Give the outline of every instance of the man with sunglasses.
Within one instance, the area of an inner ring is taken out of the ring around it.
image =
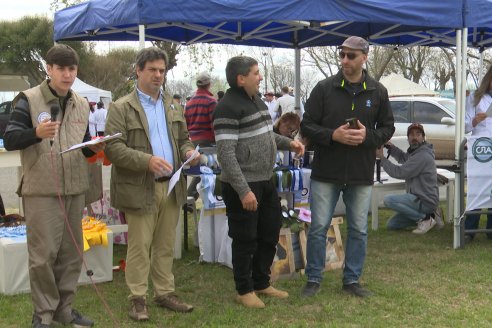
[[[363,297],[373,294],[359,284],[365,259],[367,242],[368,213],[374,176],[375,150],[390,139],[394,131],[394,121],[386,88],[369,76],[363,67],[368,58],[369,45],[366,40],[352,35],[339,47],[340,51],[341,70],[335,75],[319,82],[312,91],[305,106],[306,110],[301,125],[301,132],[314,146],[314,159],[312,163],[311,186],[311,201],[312,221],[309,231],[307,243],[307,264],[306,268],[307,282],[302,292],[302,296],[311,297],[319,292],[325,266],[327,229],[329,229],[336,204],[341,193],[346,207],[347,235],[345,265],[343,275],[343,290],[352,295]]]
[[[394,230],[404,229],[417,226],[412,232],[416,234],[424,234],[436,225],[436,220],[440,220],[440,225],[442,225],[442,218],[435,214],[443,215],[438,211],[439,195],[437,181],[437,172],[434,153],[433,146],[425,141],[425,134],[423,126],[418,123],[412,123],[407,130],[407,135],[409,146],[408,151],[404,152],[389,141],[385,146],[388,150],[388,155],[396,159],[401,165],[397,165],[384,158],[382,147],[376,150],[376,157],[381,159],[381,163],[385,171],[392,177],[405,180],[407,194],[387,195],[384,199],[385,206],[396,211],[395,215],[391,217],[387,224],[387,229]]]

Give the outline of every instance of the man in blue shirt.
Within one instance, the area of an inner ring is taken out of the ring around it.
[[[130,304],[129,315],[132,320],[141,321],[149,319],[146,303],[149,273],[154,287],[154,301],[158,306],[165,307],[178,312],[191,312],[193,307],[181,301],[175,293],[172,270],[176,229],[179,216],[179,210],[186,200],[186,182],[182,175],[170,193],[168,191],[170,178],[175,170],[193,153],[194,147],[190,141],[182,109],[172,105],[172,99],[163,95],[162,86],[164,82],[168,59],[167,54],[159,48],[146,48],[137,53],[136,64],[137,83],[134,91],[110,105],[106,125],[106,134],[122,133],[121,137],[113,140],[107,145],[106,154],[113,164],[111,178],[111,202],[113,206],[125,212],[128,228],[127,266],[125,274],[127,286],[130,290]],[[198,158],[195,158],[190,165],[197,165]]]

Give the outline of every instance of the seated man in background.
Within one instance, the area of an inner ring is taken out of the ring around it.
[[[376,157],[381,159],[381,163],[385,171],[392,177],[398,179],[404,179],[406,186],[406,194],[388,195],[384,198],[384,202],[385,206],[396,211],[395,215],[391,217],[387,224],[388,229],[394,230],[417,226],[412,232],[416,234],[424,234],[434,227],[437,219],[439,228],[443,226],[441,215],[436,215],[436,211],[439,201],[439,194],[437,182],[437,171],[434,159],[434,153],[432,145],[425,142],[425,133],[422,125],[418,123],[412,123],[407,130],[407,136],[410,147],[405,153],[399,148],[389,142],[385,146],[388,150],[388,154],[396,159],[400,165],[394,164],[384,157],[383,151],[382,147],[376,150]]]

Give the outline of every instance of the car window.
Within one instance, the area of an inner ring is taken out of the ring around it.
[[[433,104],[429,103],[416,101],[414,104],[413,113],[414,111],[414,122],[417,122],[425,124],[441,124],[441,119],[444,117],[450,117],[446,112],[437,106]]]
[[[398,123],[408,123],[410,122],[409,117],[409,108],[410,106],[408,101],[391,101],[391,106],[395,122]]]
[[[445,100],[438,100],[438,103],[444,106],[453,113],[456,113],[456,104],[455,100],[443,99]]]

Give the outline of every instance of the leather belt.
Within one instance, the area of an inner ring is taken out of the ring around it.
[[[162,177],[157,178],[156,177],[155,182],[164,182],[170,180],[171,176],[164,176]]]

